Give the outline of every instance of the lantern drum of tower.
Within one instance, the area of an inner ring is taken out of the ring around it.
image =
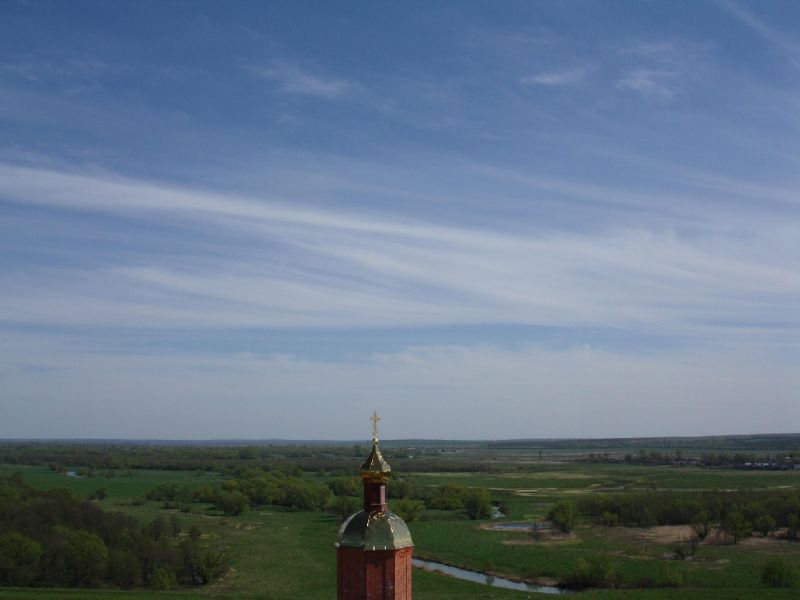
[[[377,413],[373,417],[373,440],[371,452],[361,467],[360,472],[364,488],[364,508],[347,519],[340,528],[337,543],[337,600],[412,600],[411,578],[413,543],[408,527],[400,517],[389,510],[386,501],[386,484],[391,472],[390,467],[383,458],[378,447],[377,432]]]

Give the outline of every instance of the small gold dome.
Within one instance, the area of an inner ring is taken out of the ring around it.
[[[360,474],[362,478],[374,481],[387,481],[391,472],[391,468],[382,455],[378,447],[376,438],[373,441],[372,450],[367,458],[360,468]]]
[[[413,542],[408,527],[399,516],[388,510],[384,512],[369,512],[363,510],[352,515],[344,522],[339,531],[337,545],[342,547],[359,548],[369,551],[390,550],[405,548],[413,546]]]

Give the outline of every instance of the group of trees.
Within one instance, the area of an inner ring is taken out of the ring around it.
[[[323,510],[331,499],[332,493],[328,487],[310,479],[291,475],[281,470],[268,471],[258,468],[242,469],[235,475],[216,486],[206,485],[194,488],[172,484],[161,484],[147,494],[147,499],[164,501],[169,506],[185,509],[193,502],[212,503],[225,514],[237,515],[252,507],[271,505],[283,506],[291,510],[300,511]]]
[[[767,453],[739,452],[732,453],[720,452],[699,452],[691,457],[687,457],[683,450],[679,449],[673,452],[665,451],[639,449],[636,453],[628,452],[622,457],[605,452],[601,453],[589,453],[583,461],[588,462],[617,463],[623,462],[629,464],[652,465],[683,465],[687,464],[705,467],[719,467],[785,469],[791,469],[796,464],[800,464],[800,455],[794,452],[774,454]]]
[[[691,524],[701,541],[718,525],[718,529],[736,541],[755,532],[766,536],[779,528],[786,528],[786,535],[789,540],[798,540],[800,525],[800,491],[773,491],[768,493],[758,492],[707,492],[691,494],[658,493],[638,494],[596,495],[582,497],[576,506],[579,511],[606,525],[646,526],[680,524]]]
[[[147,493],[147,499],[164,501],[171,507],[183,508],[193,502],[212,503],[226,514],[239,514],[248,508],[266,505],[275,505],[298,511],[318,511],[327,510],[344,518],[359,509],[361,502],[362,484],[358,477],[341,476],[331,479],[326,486],[306,477],[291,475],[281,470],[266,471],[258,468],[242,469],[234,476],[217,486],[203,486],[194,488],[172,484],[162,484]],[[388,495],[395,500],[391,508],[407,521],[417,520],[425,509],[456,511],[463,510],[469,518],[476,519],[488,517],[491,513],[491,500],[488,491],[483,488],[470,488],[451,484],[429,487],[421,487],[408,480],[395,480],[389,483]]]
[[[191,503],[210,503],[226,514],[237,515],[252,507],[269,505],[282,506],[295,511],[328,511],[344,519],[361,507],[362,482],[358,477],[339,476],[332,479],[325,485],[312,478],[293,475],[281,470],[266,471],[259,468],[240,469],[235,475],[216,486],[206,485],[194,488],[167,483],[159,485],[147,494],[147,500],[163,501],[167,507],[191,510]],[[483,488],[470,488],[451,484],[425,487],[416,485],[410,481],[399,480],[390,482],[388,493],[394,500],[391,508],[407,521],[417,521],[426,509],[462,511],[472,520],[489,517],[492,509],[489,492]]]
[[[449,511],[463,511],[469,519],[480,519],[489,517],[492,512],[491,498],[488,490],[481,487],[469,487],[453,484],[447,484],[436,486],[419,486],[410,480],[399,480],[390,482],[388,492],[390,497],[399,498],[391,507],[407,521],[415,521],[425,509]]]
[[[203,585],[227,571],[227,556],[222,549],[205,547],[201,542],[199,529],[193,527],[186,536],[181,536],[182,529],[179,520],[160,517],[144,525],[131,516],[103,511],[96,503],[73,497],[67,490],[36,491],[26,484],[19,474],[0,479],[0,585],[78,587],[116,586],[123,588],[146,586],[162,589],[180,584]]]
[[[49,465],[55,470],[65,470],[64,465],[82,465],[88,475],[136,469],[161,470],[194,470],[232,473],[243,467],[258,467],[266,470],[279,469],[286,470],[295,467],[307,472],[319,471],[349,473],[370,450],[362,445],[272,444],[233,445],[177,444],[158,445],[147,443],[77,443],[29,442],[7,443],[0,442],[0,463],[23,465]],[[409,458],[409,448],[385,447],[381,450],[386,458],[403,465],[413,464],[416,470],[462,470],[479,470],[481,465],[473,464],[467,467],[460,461],[454,466],[453,461],[439,460],[441,448],[418,448],[414,450],[414,459]]]
[[[471,519],[487,518],[491,515],[492,507],[490,494],[485,488],[475,487],[467,487],[451,484],[436,486],[420,486],[410,479],[391,479],[387,487],[387,495],[392,499],[391,509],[407,522],[418,521],[427,509],[450,511],[462,511]],[[358,477],[339,477],[329,482],[329,487],[335,496],[334,500],[336,507],[342,507],[341,514],[350,514],[360,506],[361,482]],[[353,502],[348,503],[345,498],[352,498]],[[350,508],[354,509],[346,513]]]

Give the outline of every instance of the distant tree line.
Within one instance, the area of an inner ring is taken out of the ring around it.
[[[735,541],[756,532],[766,536],[780,528],[786,528],[786,537],[791,541],[798,540],[800,525],[800,490],[776,490],[768,492],[705,492],[689,494],[667,493],[651,493],[600,495],[591,495],[579,498],[577,502],[578,512],[606,525],[644,526],[690,524],[702,541],[715,527],[728,535]]]
[[[352,476],[337,476],[322,484],[319,479],[305,476],[299,471],[269,470],[254,467],[241,469],[220,484],[191,487],[167,483],[161,484],[148,492],[145,499],[164,502],[166,507],[190,512],[193,503],[210,503],[225,514],[238,515],[248,509],[269,505],[281,506],[293,511],[329,511],[343,519],[361,508],[362,483],[360,478]],[[450,484],[438,486],[419,486],[410,480],[392,479],[388,487],[388,495],[392,499],[391,508],[407,521],[414,521],[420,518],[425,510],[461,511],[472,520],[488,517],[492,511],[490,494],[485,488],[472,488]]]
[[[724,467],[779,470],[784,469],[792,469],[795,464],[800,464],[800,453],[794,452],[783,452],[776,455],[772,454],[708,452],[699,453],[695,456],[687,457],[683,451],[679,449],[673,452],[662,452],[655,450],[648,450],[640,449],[635,453],[627,453],[623,456],[611,454],[608,452],[587,454],[580,462],[621,463],[647,465],[689,465],[705,467]]]
[[[199,445],[169,445],[113,444],[42,443],[0,443],[0,463],[23,465],[47,465],[55,471],[63,472],[70,466],[80,465],[88,476],[93,476],[134,469],[215,471],[231,474],[242,468],[255,467],[267,470],[287,470],[295,468],[305,472],[321,472],[344,475],[352,474],[369,451],[362,445],[337,445],[327,446],[307,445],[221,446]],[[383,455],[400,471],[437,472],[475,472],[500,469],[500,466],[488,466],[479,460],[443,458],[443,448],[426,448],[410,450],[409,448],[382,448]]]
[[[181,522],[175,517],[169,520],[161,516],[146,525],[128,515],[104,511],[95,503],[73,497],[69,491],[61,489],[38,491],[27,485],[19,474],[0,478],[0,585],[70,587],[108,587],[131,588],[143,586],[159,589],[167,589],[180,585],[203,585],[222,575],[228,569],[228,557],[222,549],[207,547],[201,543],[201,531],[194,526],[183,536]]]

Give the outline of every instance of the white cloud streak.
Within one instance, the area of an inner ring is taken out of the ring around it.
[[[2,319],[20,323],[121,326],[186,327],[309,327],[338,328],[501,323],[577,327],[613,327],[634,331],[646,330],[687,336],[786,335],[797,329],[796,298],[800,296],[800,250],[783,223],[762,222],[764,231],[752,232],[744,254],[739,230],[689,237],[672,230],[630,226],[580,233],[548,230],[528,235],[501,233],[487,229],[446,226],[396,217],[327,211],[303,205],[164,186],[112,177],[3,166],[0,170],[0,196],[11,202],[112,215],[128,224],[155,220],[175,231],[194,231],[208,251],[196,256],[123,257],[112,254],[98,266],[71,270],[41,268],[33,273],[8,275],[0,306]],[[245,236],[239,246],[225,245],[228,235]],[[788,331],[774,331],[775,323],[785,323]]]
[[[524,85],[561,86],[578,84],[584,80],[586,74],[584,69],[575,68],[565,70],[545,72],[526,76],[520,78],[520,83]]]
[[[274,82],[282,92],[289,94],[295,94],[311,96],[331,100],[336,99],[358,86],[347,80],[327,77],[312,73],[294,64],[284,61],[275,60],[268,66],[253,69],[258,77]]]
[[[765,40],[781,51],[795,68],[800,69],[800,44],[791,37],[784,34],[761,19],[752,12],[740,4],[729,0],[718,0],[717,3],[722,9],[755,32]]]

